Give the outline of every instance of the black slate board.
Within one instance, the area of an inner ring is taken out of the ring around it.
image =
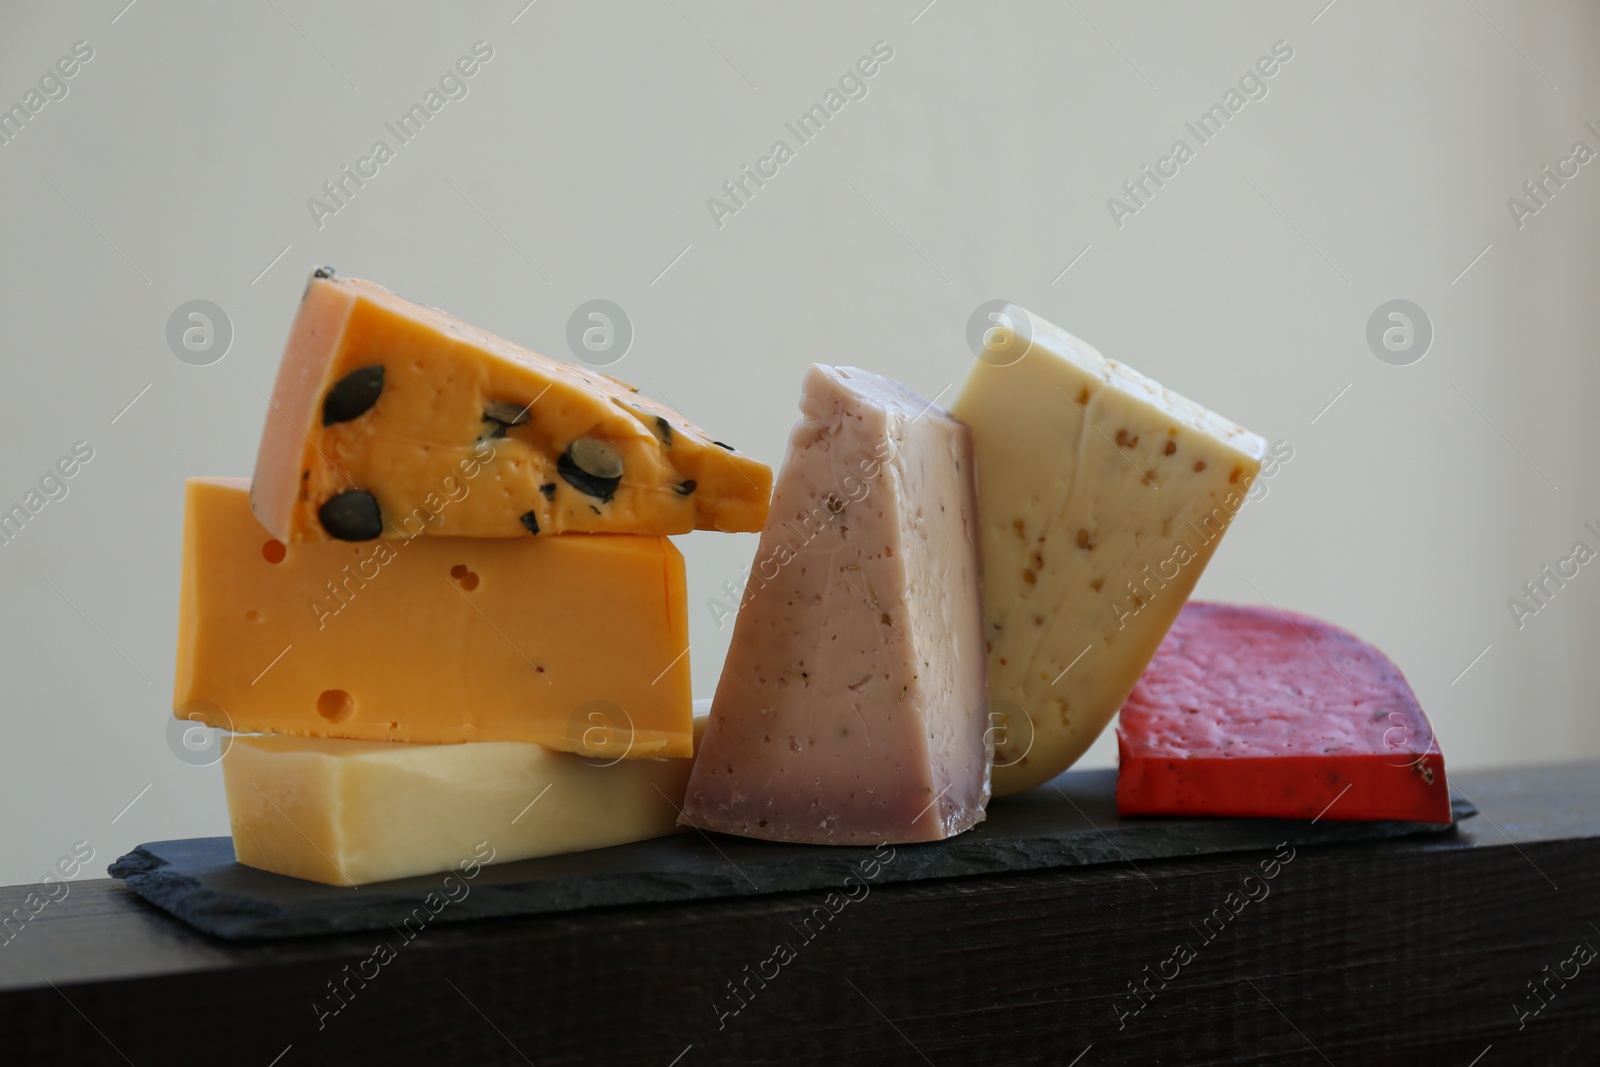
[[[873,848],[787,845],[691,831],[670,837],[579,853],[482,867],[461,891],[460,874],[449,890],[458,900],[443,904],[444,873],[351,888],[332,887],[256,870],[235,862],[230,837],[153,842],[139,847],[107,868],[137,894],[204,933],[229,940],[268,939],[386,929],[413,916],[412,925],[560,912],[602,906],[710,899],[817,889],[843,890],[846,877],[872,871]],[[915,845],[883,846],[872,884],[1272,849],[1282,841],[1298,847],[1451,831],[1452,826],[1398,822],[1356,822],[1158,817],[1121,818],[1115,813],[1115,770],[1068,772],[1028,794],[992,801],[986,822],[951,840]],[[1477,814],[1470,801],[1455,796],[1451,804],[1456,821]]]

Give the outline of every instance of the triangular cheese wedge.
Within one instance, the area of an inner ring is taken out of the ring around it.
[[[1115,715],[1176,618],[1262,466],[1266,448],[1262,438],[1122,365],[1050,323],[1008,304],[952,408],[971,429],[976,449],[981,512],[991,712],[996,721],[994,787],[998,796],[1039,786],[1075,762]]]
[[[319,269],[305,292],[281,363],[257,459],[251,503],[260,522],[279,540],[364,540],[425,534],[476,537],[522,537],[580,531],[667,535],[698,529],[755,532],[766,517],[772,476],[769,467],[710,437],[679,414],[638,394],[635,388],[602,372],[550,359],[363,280],[337,278]]]
[[[989,767],[974,469],[969,433],[950,414],[889,379],[857,369],[813,366],[805,378],[801,419],[793,432],[685,802],[684,825],[773,840],[834,844],[926,841],[958,834],[983,818]]]

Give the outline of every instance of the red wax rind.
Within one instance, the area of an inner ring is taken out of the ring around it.
[[[1262,607],[1193,602],[1186,606],[1122,709],[1118,729],[1120,764],[1117,795],[1119,813],[1449,823],[1451,812],[1443,759],[1429,722],[1400,670],[1380,651],[1343,630],[1319,620]]]

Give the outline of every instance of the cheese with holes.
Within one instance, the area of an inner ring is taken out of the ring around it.
[[[1020,307],[1008,306],[985,336],[985,346],[952,410],[971,427],[977,458],[991,706],[995,727],[995,794],[1014,794],[1046,782],[1078,759],[1115,715],[1183,606],[1262,465],[1266,445],[1260,437],[1159,385]]]
[[[685,824],[744,836],[821,844],[867,844],[935,840],[959,833],[983,819],[989,788],[974,464],[969,433],[951,415],[891,380],[857,369],[813,366],[805,379],[801,407],[741,608],[685,803]]]
[[[286,544],[272,537],[252,516],[246,480],[196,478],[187,487],[175,695],[176,716],[236,731],[410,742],[519,741],[606,756],[688,756],[693,748],[684,559],[667,538],[597,534],[517,540],[419,537],[357,545],[323,540]],[[495,489],[467,479],[461,504]]]
[[[606,847],[674,833],[691,763],[688,759],[618,761],[581,756],[520,742],[432,745],[273,736],[232,738],[221,762],[236,859],[251,867],[331,885],[360,885],[448,870],[467,861],[504,862]]]
[[[1117,788],[1119,813],[1370,821],[1387,820],[1450,823],[1452,814],[1444,761],[1428,719],[1399,668],[1378,649],[1321,620],[1265,607],[1195,602],[1185,608],[1122,709],[1118,729],[1120,763]]]
[[[332,539],[357,541],[418,535],[523,538],[568,532],[603,532],[666,535],[701,529],[754,532],[761,528],[769,502],[772,474],[767,466],[712,438],[680,415],[600,371],[552,360],[428,307],[403,299],[376,285],[319,271],[312,279],[298,310],[268,409],[253,482],[253,506],[262,524],[281,542]],[[471,499],[440,510],[469,466],[481,469]]]

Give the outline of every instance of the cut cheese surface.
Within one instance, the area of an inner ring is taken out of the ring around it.
[[[1116,713],[1188,597],[1260,469],[1266,446],[1261,438],[1123,366],[1051,324],[1013,305],[991,331],[952,411],[971,428],[977,458],[991,715],[996,719],[994,790],[999,796],[1042,785],[1077,760]]]
[[[674,833],[691,761],[686,759],[608,761],[517,742],[434,745],[273,736],[234,737],[221,761],[236,859],[247,866],[331,885],[359,885],[448,870],[470,860],[504,862],[600,848]]]
[[[1316,619],[1262,607],[1193,602],[1186,607],[1122,709],[1118,730],[1119,750],[1118,805],[1120,814],[1166,814],[1344,820],[1395,820],[1449,823],[1452,813],[1443,760],[1429,722],[1399,669],[1380,651],[1343,630]]]
[[[684,822],[695,827],[772,840],[834,844],[923,841],[951,837],[982,819],[989,789],[976,506],[970,436],[948,413],[889,379],[856,369],[813,366],[805,378],[801,408],[747,587],[685,802]]]
[[[665,535],[695,530],[759,531],[767,513],[772,477],[769,467],[712,438],[676,412],[639,394],[635,388],[599,371],[553,360],[367,282],[317,271],[302,299],[277,376],[257,459],[252,498],[258,520],[281,542],[333,539],[354,541],[427,535],[522,538],[567,532],[605,532]]]
[[[692,748],[686,592],[683,558],[667,538],[608,534],[519,539],[417,538],[359,545],[318,541],[282,544],[254,520],[243,479],[190,479],[187,494],[174,705],[177,716],[236,731],[412,742],[527,741],[562,750],[631,758],[690,755]]]

